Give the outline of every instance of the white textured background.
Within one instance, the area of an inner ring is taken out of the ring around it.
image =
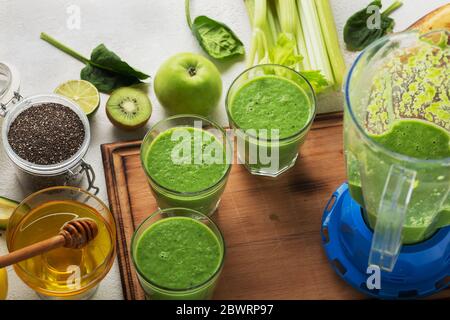
[[[0,0],[0,61],[6,61],[13,64],[20,70],[22,78],[21,91],[22,96],[52,92],[56,86],[65,81],[79,78],[79,73],[83,65],[39,39],[40,31],[45,32],[88,57],[94,47],[102,42],[133,66],[151,75],[155,74],[160,64],[171,55],[184,51],[203,53],[186,25],[184,11],[184,0],[81,0],[77,1],[57,0]],[[122,140],[139,139],[143,137],[148,127],[165,116],[151,89],[151,99],[155,110],[147,127],[134,133],[125,133],[114,128],[107,119],[104,110],[104,106],[107,96],[103,94],[100,109],[91,120],[92,144],[87,156],[87,161],[92,164],[97,173],[97,183],[101,189],[99,195],[102,200],[107,201],[107,197],[100,151],[100,144]],[[198,15],[204,14],[223,22],[233,29],[249,50],[250,28],[243,0],[191,0],[191,14],[193,18]],[[403,30],[423,15],[435,8],[448,2],[444,0],[404,0],[404,5],[392,15],[396,21],[396,31]],[[24,196],[2,149],[0,147],[0,195],[19,200]],[[332,5],[339,35],[342,39],[342,29],[346,20],[351,14],[365,6],[370,0],[330,0]],[[102,284],[95,299],[122,299],[122,293],[118,267],[116,263]],[[9,269],[9,299],[35,299],[36,295],[17,278],[12,269]],[[217,64],[223,75],[224,93],[235,77],[245,68],[242,60],[235,63]],[[81,8],[81,30],[69,30],[66,24],[67,17],[67,7],[74,4]],[[227,125],[223,93],[222,101],[214,115],[216,121]],[[6,253],[4,237],[0,237],[0,253]],[[344,51],[347,64],[352,62],[354,55]],[[393,0],[384,0],[383,3],[386,8]],[[338,108],[340,103],[334,98]]]

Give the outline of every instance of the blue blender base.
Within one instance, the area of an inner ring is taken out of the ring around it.
[[[381,289],[368,290],[366,282],[372,273],[366,273],[373,234],[364,221],[361,207],[351,198],[347,183],[343,183],[333,194],[324,212],[321,231],[323,246],[327,256],[337,274],[356,289],[368,295],[382,299],[410,299],[428,296],[449,287],[450,283],[450,227],[442,228],[429,239],[416,245],[403,245],[393,272],[381,271]]]

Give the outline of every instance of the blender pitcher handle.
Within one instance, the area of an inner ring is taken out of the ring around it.
[[[390,272],[394,269],[400,250],[402,243],[402,232],[407,208],[409,204],[414,185],[416,174],[414,170],[407,169],[396,165],[391,165],[382,195],[378,210],[377,217],[369,259],[369,265],[374,265],[383,270]]]

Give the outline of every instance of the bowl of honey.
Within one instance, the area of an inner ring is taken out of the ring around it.
[[[80,249],[59,248],[15,264],[13,268],[20,279],[43,299],[89,299],[94,295],[99,284],[111,268],[115,258],[116,248],[116,231],[114,218],[106,205],[95,196],[79,188],[66,186],[48,188],[34,193],[21,202],[10,217],[6,237],[8,250],[11,252],[57,235],[63,226],[71,220],[82,218],[93,219],[98,225],[98,235],[84,247]]]

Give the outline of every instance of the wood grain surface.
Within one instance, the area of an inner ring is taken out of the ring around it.
[[[226,189],[219,208],[213,217],[223,232],[226,244],[226,257],[224,269],[213,298],[220,299],[361,299],[365,297],[338,277],[329,264],[321,245],[320,231],[322,212],[332,192],[346,180],[343,155],[342,118],[340,114],[320,116],[314,124],[295,167],[276,179],[254,176],[250,175],[242,165],[233,165]],[[118,233],[118,256],[125,299],[145,299],[136,277],[129,254],[132,233],[137,226],[157,208],[156,202],[150,191],[139,157],[140,140],[102,145],[103,160],[110,204],[117,221]]]

